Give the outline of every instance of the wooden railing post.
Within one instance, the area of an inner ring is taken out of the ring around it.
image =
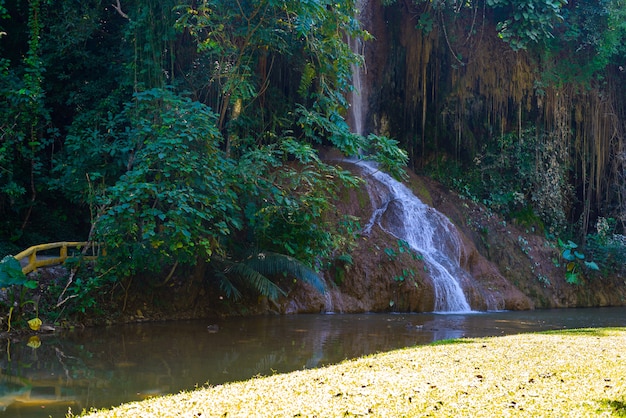
[[[65,261],[67,257],[67,243],[64,243],[60,248],[60,256],[61,262]]]
[[[33,271],[36,271],[36,265],[37,253],[36,249],[34,250],[33,250],[29,256],[28,260],[29,260],[28,264],[34,266]]]

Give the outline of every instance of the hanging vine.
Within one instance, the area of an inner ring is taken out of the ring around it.
[[[625,220],[623,177],[623,144],[624,96],[615,93],[624,89],[624,63],[618,61],[611,65],[611,60],[624,55],[623,42],[626,38],[625,10],[622,0],[580,2],[569,5],[563,0],[496,0],[453,2],[419,0],[402,4],[406,12],[401,21],[402,33],[399,38],[407,69],[402,81],[403,91],[396,92],[403,100],[400,136],[410,151],[414,166],[422,167],[437,155],[446,155],[458,164],[466,166],[503,136],[515,131],[520,144],[528,140],[526,126],[535,126],[539,149],[534,159],[536,174],[546,176],[528,202],[559,230],[575,224],[581,237],[593,227],[597,215]],[[392,127],[394,111],[379,116],[390,115]],[[380,97],[394,96],[387,92]]]

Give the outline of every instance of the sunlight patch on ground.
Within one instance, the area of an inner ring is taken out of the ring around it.
[[[116,417],[335,417],[341,416],[404,417],[428,416],[447,417],[539,416],[546,417],[624,416],[626,397],[626,328],[564,331],[478,339],[462,340],[462,344],[450,343],[409,348],[370,356],[319,369],[300,371],[207,388],[123,405],[114,409],[90,414],[93,418]]]

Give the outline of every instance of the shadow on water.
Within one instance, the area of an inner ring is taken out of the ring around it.
[[[171,322],[117,326],[105,328],[87,329],[41,336],[41,344],[28,344],[28,340],[7,342],[3,340],[0,356],[0,417],[63,417],[70,406],[75,413],[93,407],[108,407],[153,396],[188,390],[208,384],[213,385],[247,379],[251,377],[318,367],[378,352],[465,337],[494,336],[537,331],[620,326],[626,326],[626,308],[602,308],[512,312],[500,312],[457,314],[377,314],[271,316],[247,318],[231,318],[212,324],[205,321]]]

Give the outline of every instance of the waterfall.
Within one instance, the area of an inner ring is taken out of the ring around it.
[[[350,106],[348,118],[352,129],[356,134],[363,135],[365,132],[365,117],[367,114],[367,85],[365,79],[366,72],[364,48],[363,40],[359,38],[348,38],[348,44],[353,52],[362,56],[363,60],[362,65],[352,64],[352,91],[348,95]],[[369,0],[357,0],[357,13],[356,17],[364,28],[369,20],[367,7]]]
[[[363,69],[358,64],[352,64],[352,91],[349,95],[350,108],[349,115],[353,131],[359,135],[363,135],[365,129],[364,124],[363,114],[366,110],[363,101]],[[358,39],[350,39],[349,42],[351,49],[355,52],[359,51],[361,42],[361,40],[357,38]]]
[[[461,239],[454,225],[442,214],[421,202],[408,188],[385,173],[380,171],[370,163],[358,162],[358,165],[381,184],[377,186],[368,183],[369,193],[374,203],[380,198],[379,192],[387,195],[376,209],[364,231],[368,232],[377,223],[383,230],[399,239],[406,241],[411,248],[423,256],[433,282],[435,293],[435,311],[444,312],[470,312],[471,308],[461,286],[461,280],[470,283],[472,277],[460,267],[461,247]],[[366,76],[365,51],[363,40],[349,38],[348,42],[352,51],[363,57],[363,65],[352,65],[352,91],[348,96],[350,104],[348,119],[352,129],[357,134],[364,135],[366,127],[365,121],[368,110],[368,93]],[[356,17],[363,28],[367,30],[372,18],[368,0],[356,0],[357,13]]]
[[[334,311],[333,297],[331,292],[328,288],[324,294],[324,302],[323,313],[333,313]]]
[[[461,281],[470,282],[472,277],[460,267],[462,242],[456,227],[448,220],[446,216],[425,204],[408,188],[377,168],[373,163],[360,161],[355,163],[377,182],[368,181],[368,191],[376,209],[364,229],[364,233],[369,233],[374,225],[378,225],[386,232],[397,238],[405,241],[411,249],[422,255],[433,283],[435,294],[435,302],[434,311],[439,312],[470,312],[471,308],[461,286]],[[383,202],[377,207],[379,201]]]

